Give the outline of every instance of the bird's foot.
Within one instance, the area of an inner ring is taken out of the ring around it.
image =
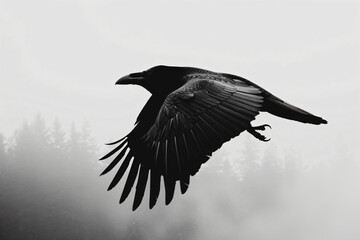
[[[266,129],[266,127],[270,127],[268,128],[272,129],[270,125],[266,124],[258,126],[252,126],[252,129],[257,130],[258,130],[262,131]]]
[[[258,139],[262,141],[266,142],[270,140],[270,138],[268,139],[264,136],[258,132],[256,131],[262,131],[266,129],[266,127],[269,127],[271,130],[271,126],[267,124],[263,124],[265,125],[256,126],[252,126],[248,129],[247,130],[248,132]]]

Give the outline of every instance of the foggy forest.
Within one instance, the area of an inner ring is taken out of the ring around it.
[[[236,161],[228,161],[229,156],[216,154],[212,158],[192,180],[188,193],[181,195],[177,189],[173,202],[167,207],[164,203],[164,196],[161,195],[154,209],[148,210],[148,195],[137,211],[131,212],[132,196],[124,204],[118,205],[120,187],[107,193],[106,189],[111,177],[98,177],[105,165],[97,161],[102,153],[91,133],[91,126],[87,123],[77,128],[74,123],[67,132],[57,118],[51,123],[46,122],[40,115],[22,123],[12,137],[6,138],[0,134],[0,239],[235,239],[354,239],[360,235],[359,222],[359,210],[360,194],[356,185],[359,169],[358,163],[346,152],[346,146],[339,145],[338,154],[326,164],[306,168],[300,154],[290,150],[284,156],[279,157],[275,147],[267,148],[261,155],[256,146],[245,136],[244,145],[235,157]]]
[[[36,239],[173,240],[234,240],[360,240],[360,129],[357,125],[360,121],[360,1],[329,0],[191,1],[77,1],[14,0],[0,2],[0,240]],[[268,124],[272,127],[262,133],[272,141],[262,142],[245,132],[222,145],[190,180],[189,190],[182,196],[178,183],[171,204],[165,205],[164,187],[162,182],[159,199],[153,209],[149,210],[149,193],[147,188],[141,206],[135,211],[131,210],[134,197],[134,188],[124,203],[118,204],[126,178],[110,191],[106,191],[119,166],[105,175],[99,176],[113,159],[98,160],[114,148],[104,144],[116,141],[130,132],[150,93],[139,86],[125,86],[113,85],[123,76],[148,69],[157,65],[198,67],[221,73],[230,73],[250,80],[287,102],[327,120],[327,125],[318,126],[290,121],[261,112],[251,124],[256,125]]]

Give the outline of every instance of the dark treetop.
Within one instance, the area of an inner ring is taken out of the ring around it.
[[[241,77],[224,73],[217,73],[202,69],[187,67],[157,66],[148,70],[128,75],[118,80],[115,84],[137,84],[147,89],[152,95],[138,116],[134,129],[123,138],[109,145],[117,144],[119,145],[100,160],[106,159],[119,151],[118,154],[103,172],[102,175],[110,171],[122,160],[122,163],[108,189],[112,189],[120,180],[130,165],[130,169],[120,200],[120,204],[127,198],[137,178],[133,209],[134,210],[139,206],[142,200],[148,179],[150,180],[150,209],[155,205],[160,191],[160,183],[162,175],[165,187],[165,201],[168,205],[173,198],[176,181],[180,182],[181,193],[185,193],[189,185],[190,177],[196,174],[202,164],[208,160],[213,152],[220,148],[227,141],[245,131],[262,141],[269,141],[259,131],[270,125],[251,126],[250,122],[262,111],[284,118],[310,124],[326,124],[328,121],[287,103],[255,84]]]

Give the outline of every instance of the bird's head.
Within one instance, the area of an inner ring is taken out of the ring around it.
[[[134,84],[139,85],[143,87],[152,93],[168,93],[173,91],[181,86],[185,83],[184,77],[186,73],[188,68],[171,66],[167,66],[159,65],[161,66],[156,66],[144,71],[140,72],[132,73],[121,78],[115,84]]]

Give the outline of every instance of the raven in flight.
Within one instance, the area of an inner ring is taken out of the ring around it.
[[[305,123],[316,124],[327,124],[326,120],[287,103],[250,81],[235,75],[223,73],[218,73],[202,69],[189,67],[157,66],[145,71],[130,74],[119,79],[115,84],[137,84],[148,90],[152,95],[138,116],[133,130],[123,138],[108,145],[119,144],[113,150],[99,160],[105,159],[118,152],[118,154],[102,173],[101,175],[109,173],[122,159],[122,163],[109,186],[108,190],[112,189],[120,180],[130,165],[130,169],[120,200],[120,204],[127,198],[137,178],[135,194],[133,205],[133,210],[137,209],[143,198],[148,179],[150,180],[150,209],[155,205],[160,191],[160,183],[162,177],[165,188],[165,201],[168,205],[173,199],[176,182],[179,181],[181,193],[184,194],[188,188],[190,181],[190,177],[197,173],[201,165],[209,159],[212,153],[218,149],[227,141],[245,131],[262,141],[269,141],[260,132],[270,125],[252,126],[250,123],[260,111],[264,111],[280,117]]]

